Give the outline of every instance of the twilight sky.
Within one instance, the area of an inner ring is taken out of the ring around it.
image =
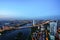
[[[0,0],[0,19],[1,17],[4,18],[5,17],[10,18],[8,17],[13,18],[39,18],[51,16],[59,16],[60,14],[60,1],[58,0]]]

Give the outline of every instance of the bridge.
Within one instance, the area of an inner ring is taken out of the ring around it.
[[[2,32],[6,30],[11,30],[15,29],[15,30],[19,29],[28,28],[36,27],[40,27],[42,25],[49,23],[51,21],[45,21],[47,22],[43,22],[40,24],[33,24],[32,26],[28,26],[20,27],[21,26],[15,27],[3,27],[3,29],[0,28],[0,32]],[[25,23],[28,24],[28,22]],[[20,23],[19,25],[21,25]],[[30,22],[29,21],[29,23],[30,23]]]

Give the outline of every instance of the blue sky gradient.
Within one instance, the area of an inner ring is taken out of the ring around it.
[[[5,17],[10,18],[8,17],[13,18],[40,18],[46,17],[50,16],[48,17],[53,16],[59,16],[60,14],[60,0],[0,0],[0,17],[4,18]]]

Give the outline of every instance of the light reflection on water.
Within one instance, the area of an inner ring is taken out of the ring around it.
[[[25,40],[29,35],[31,32],[31,28],[24,28],[26,29],[15,30],[4,32],[6,33],[2,36],[0,36],[0,40],[14,40],[14,39],[17,35],[19,32],[23,32],[22,33]]]

